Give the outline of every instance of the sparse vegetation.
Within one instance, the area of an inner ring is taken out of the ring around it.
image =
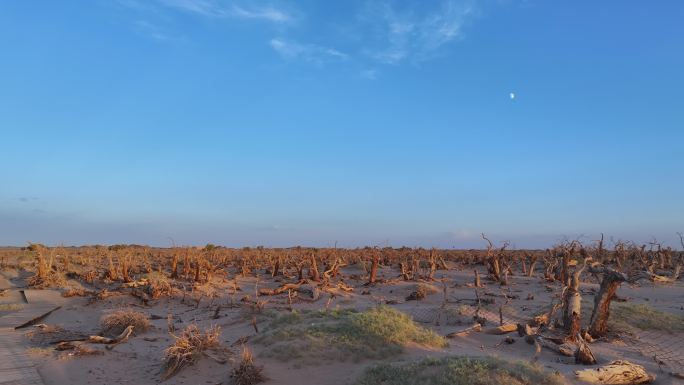
[[[0,263],[9,269],[12,283],[28,283],[40,287],[57,286],[70,305],[59,312],[67,312],[87,302],[91,309],[130,307],[107,313],[101,319],[102,335],[121,338],[107,338],[92,331],[93,325],[68,325],[71,330],[47,324],[28,325],[26,334],[34,346],[60,345],[58,357],[104,354],[125,341],[132,331],[139,334],[151,327],[149,319],[160,320],[157,324],[172,333],[181,330],[164,353],[163,378],[168,378],[203,356],[225,364],[231,351],[219,344],[219,327],[181,326],[191,320],[241,326],[231,330],[241,334],[225,335],[233,348],[253,342],[260,345],[258,356],[289,362],[288,367],[299,368],[309,365],[333,365],[336,361],[393,360],[408,346],[437,351],[446,346],[445,338],[414,322],[437,326],[458,344],[460,336],[481,337],[474,330],[516,325],[518,319],[533,318],[536,309],[545,309],[536,324],[563,331],[562,343],[581,345],[590,354],[591,337],[603,336],[583,333],[592,322],[588,317],[596,308],[594,298],[580,283],[601,283],[608,271],[614,271],[631,284],[627,290],[638,290],[638,285],[673,284],[680,276],[684,253],[654,246],[650,249],[623,244],[608,251],[599,240],[595,246],[585,246],[574,240],[547,250],[515,250],[490,244],[487,250],[433,250],[405,248],[252,248],[232,249],[219,246],[158,248],[133,245],[49,248],[37,245],[30,249],[0,249]],[[539,367],[487,358],[453,357],[369,368],[358,384],[515,384],[562,384],[562,378],[544,373]],[[610,331],[635,331],[684,332],[683,317],[640,305],[618,302],[630,297],[622,291],[608,292],[598,308]],[[232,360],[231,381],[237,384],[255,384],[264,379],[261,367],[256,365],[251,352],[246,349],[241,360]],[[0,313],[20,309],[22,300],[11,289],[0,292],[10,304],[0,305]],[[149,343],[149,354],[157,354],[159,336],[151,334],[137,340],[135,345]],[[530,341],[539,336],[535,327],[520,329]],[[521,278],[534,287],[521,291]],[[422,300],[426,297],[434,301],[404,303],[404,300]],[[103,343],[102,349],[90,349],[92,343]],[[577,299],[581,307],[566,306]],[[473,281],[473,270],[483,276]],[[540,290],[536,301],[530,290]],[[389,306],[404,308],[405,313]]]
[[[0,311],[17,311],[23,309],[24,305],[20,304],[17,304],[12,303],[8,304],[0,304]]]
[[[409,316],[397,310],[387,307],[376,307],[363,312],[356,312],[352,310],[340,310],[294,313],[279,316],[272,321],[266,333],[256,340],[268,346],[265,355],[285,361],[298,358],[333,359],[346,359],[359,360],[365,358],[378,359],[400,354],[403,346],[413,343],[431,347],[445,347],[447,342],[442,337],[433,332],[415,324]]]
[[[422,283],[416,285],[416,289],[407,296],[406,300],[422,300],[428,295],[438,292],[433,286]]]
[[[201,354],[210,349],[219,347],[220,328],[216,326],[208,329],[203,332],[194,324],[189,324],[182,332],[179,336],[174,336],[175,342],[170,347],[165,350],[164,364],[165,368],[162,378],[167,379],[174,375],[185,366],[194,364]]]
[[[430,358],[421,361],[405,364],[382,364],[368,368],[355,385],[374,385],[378,384],[389,385],[561,385],[565,383],[561,376],[545,373],[540,367],[524,362],[510,362],[490,357],[450,357],[438,359]]]
[[[609,324],[613,330],[628,330],[634,327],[643,330],[652,330],[668,332],[684,332],[684,317],[658,310],[646,304],[631,304],[623,303],[613,305],[611,311],[611,318]]]
[[[114,337],[119,335],[129,326],[134,326],[133,332],[134,336],[143,333],[150,328],[150,323],[146,314],[130,310],[120,310],[104,315],[101,319],[101,325],[103,334],[110,337]]]
[[[253,355],[249,349],[245,346],[243,346],[242,360],[237,367],[232,370],[231,375],[235,385],[252,385],[260,383],[266,380],[265,376],[263,374],[263,367],[255,365]]]

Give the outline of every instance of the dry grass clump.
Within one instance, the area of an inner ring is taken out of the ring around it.
[[[167,379],[174,375],[185,366],[193,364],[205,350],[219,347],[220,327],[216,326],[206,329],[203,333],[194,323],[186,327],[182,332],[180,336],[174,336],[175,340],[174,344],[165,350],[165,370],[162,378]]]
[[[368,368],[355,385],[373,385],[377,384],[390,385],[420,385],[424,384],[437,385],[561,385],[566,383],[561,376],[545,373],[541,367],[524,362],[511,362],[489,357],[474,357],[460,356],[435,359],[431,358],[412,363],[396,365],[388,364],[382,364]]]
[[[129,325],[134,327],[133,331],[134,335],[140,334],[146,331],[150,328],[150,323],[146,314],[130,310],[118,310],[102,317],[100,322],[103,330],[103,334],[110,337],[114,337],[120,335]]]
[[[263,374],[263,367],[254,365],[254,356],[249,349],[244,345],[243,350],[242,359],[239,365],[232,370],[231,376],[233,379],[235,385],[252,385],[260,383],[266,380],[265,376]]]
[[[438,290],[431,285],[428,285],[421,283],[416,286],[414,291],[409,294],[406,298],[406,300],[422,300],[428,295],[438,292]]]
[[[642,330],[651,330],[667,332],[684,332],[684,317],[673,314],[660,311],[646,304],[617,304],[613,303],[611,307],[611,311],[609,321],[609,325],[612,330],[629,330],[635,327]]]
[[[153,272],[148,275],[148,282],[146,290],[153,300],[159,299],[163,296],[173,296],[173,288],[171,284],[167,278],[162,274],[157,272]]]
[[[10,303],[6,304],[0,304],[0,311],[17,311],[23,309],[24,305],[23,304],[19,304]]]
[[[27,283],[31,287],[41,288],[52,287],[62,287],[66,284],[66,280],[63,274],[53,269],[56,249],[48,249],[41,245],[33,245],[36,253],[37,260],[36,263],[36,274],[28,279]],[[49,254],[49,258],[45,257]]]
[[[378,307],[359,313],[350,309],[312,312],[290,313],[278,317],[273,320],[264,334],[254,341],[268,346],[263,355],[285,361],[296,359],[303,359],[313,365],[323,360],[342,360],[381,359],[400,354],[406,344],[415,343],[432,347],[443,347],[447,345],[443,337],[414,323],[412,319],[406,314],[388,307]]]

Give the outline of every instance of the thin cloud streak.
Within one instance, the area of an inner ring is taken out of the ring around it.
[[[294,21],[293,17],[284,11],[271,7],[255,7],[247,8],[234,4],[230,6],[225,6],[215,1],[207,0],[161,0],[162,5],[169,7],[196,14],[207,17],[218,18],[235,18],[261,20],[277,23],[289,23]]]
[[[340,51],[333,48],[320,46],[311,44],[302,44],[295,41],[273,38],[269,43],[272,49],[285,59],[302,59],[309,62],[320,64],[333,60],[344,60],[348,58],[348,55]]]

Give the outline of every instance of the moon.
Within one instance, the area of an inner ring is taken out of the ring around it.
[[[516,96],[515,93],[511,92],[509,95],[509,96],[511,100],[515,99]]]

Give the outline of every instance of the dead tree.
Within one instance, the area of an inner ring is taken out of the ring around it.
[[[563,324],[567,339],[574,342],[579,334],[581,325],[581,295],[579,290],[580,278],[581,275],[586,266],[587,260],[591,260],[588,256],[581,267],[577,266],[571,277],[569,285],[565,288],[564,303]]]
[[[489,277],[493,280],[499,282],[503,282],[502,279],[500,257],[508,245],[508,242],[505,242],[498,252],[494,252],[494,247],[492,242],[482,232],[481,236],[488,243],[487,248],[486,260]]]
[[[532,277],[534,273],[537,261],[538,261],[538,256],[536,253],[532,253],[530,256],[530,261],[529,268],[527,272],[527,276],[530,277]]]
[[[608,328],[608,321],[610,313],[610,304],[617,290],[621,283],[626,281],[627,277],[624,274],[612,269],[605,267],[600,268],[590,267],[589,270],[593,273],[602,274],[602,277],[599,291],[595,296],[594,307],[590,322],[589,333],[592,337],[597,338],[603,337],[607,334]]]
[[[275,262],[272,271],[272,277],[275,277],[280,274],[280,267],[282,263],[282,257],[283,256],[279,255],[275,258]]]
[[[482,287],[480,276],[478,270],[475,270],[474,273],[475,273],[474,284],[475,287],[478,288]]]
[[[368,284],[373,284],[376,282],[378,265],[379,263],[379,256],[377,252],[374,252],[373,255],[372,263],[369,278]]]
[[[313,281],[318,282],[320,281],[320,277],[318,269],[317,264],[315,253],[312,252],[310,256],[310,277]]]
[[[434,275],[437,269],[436,258],[436,251],[433,247],[430,252],[429,263],[429,271],[427,275],[427,279],[431,281],[434,280]]]

